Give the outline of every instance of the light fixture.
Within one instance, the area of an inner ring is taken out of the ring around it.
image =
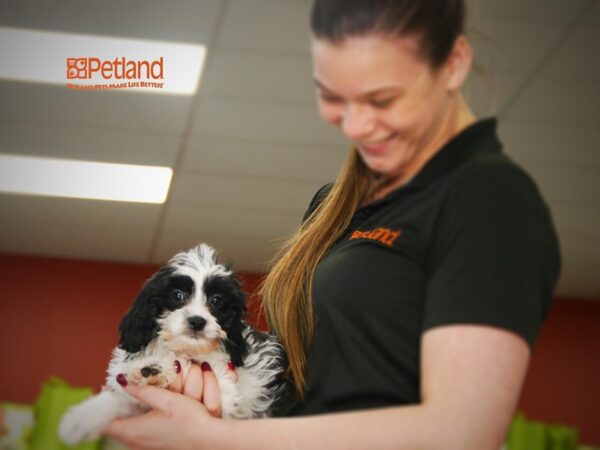
[[[165,203],[172,176],[172,169],[167,167],[149,166],[86,161],[11,155],[0,155],[0,192],[92,199],[148,203]]]
[[[68,61],[78,60],[82,63],[89,59],[105,63],[125,61],[148,63],[161,60],[164,72],[162,88],[126,86],[128,91],[133,89],[145,92],[187,95],[193,95],[197,90],[206,54],[205,46],[196,44],[70,33],[7,27],[0,27],[0,78],[22,81],[58,84],[65,86],[69,83],[74,85],[102,83],[106,85],[125,81],[116,77],[103,78],[101,71],[95,72],[92,78],[84,80],[67,79],[67,69]],[[136,80],[127,79],[126,82],[145,81],[156,82],[156,79]]]

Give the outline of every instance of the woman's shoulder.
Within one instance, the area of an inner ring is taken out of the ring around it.
[[[497,152],[479,155],[454,173],[445,190],[443,207],[438,209],[440,215],[438,225],[452,236],[463,235],[467,241],[472,241],[475,234],[486,236],[493,232],[496,237],[502,234],[511,242],[518,242],[517,236],[528,236],[531,241],[542,237],[546,244],[558,248],[557,238],[550,209],[534,179],[526,170],[504,153]]]
[[[480,153],[457,170],[449,180],[449,191],[460,196],[475,196],[484,201],[486,195],[494,193],[503,197],[522,196],[531,196],[536,199],[543,202],[542,196],[536,182],[527,170],[513,160],[510,156],[503,152]]]

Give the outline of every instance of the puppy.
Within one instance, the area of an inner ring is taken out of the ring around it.
[[[152,385],[164,388],[173,382],[179,370],[183,370],[184,378],[192,362],[208,362],[218,379],[221,395],[222,416],[226,418],[247,418],[268,416],[273,405],[285,395],[287,384],[284,380],[285,355],[281,346],[273,336],[257,331],[245,322],[245,296],[237,279],[228,267],[217,262],[214,250],[207,245],[202,244],[186,252],[178,253],[147,282],[120,324],[120,342],[113,351],[107,374],[106,385],[100,393],[71,408],[63,417],[59,427],[59,434],[63,441],[71,445],[98,438],[114,418],[141,414],[147,411],[148,407],[125,393],[117,382],[117,377],[126,376],[128,381],[142,385]]]

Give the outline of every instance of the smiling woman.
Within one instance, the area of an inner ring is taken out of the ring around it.
[[[312,12],[312,53],[319,111],[323,119],[338,128],[353,146],[335,182],[322,187],[314,197],[296,234],[284,245],[266,279],[262,290],[267,320],[288,354],[287,374],[296,389],[277,411],[282,418],[253,421],[219,421],[185,396],[128,386],[126,391],[157,409],[140,421],[116,421],[108,432],[136,448],[363,448],[496,450],[500,447],[515,408],[537,334],[546,315],[561,262],[551,216],[532,179],[503,152],[494,119],[477,120],[460,92],[472,63],[472,49],[464,35],[465,10],[463,0],[315,0]],[[208,375],[208,398],[216,387]]]
[[[376,194],[380,197],[412,178],[449,138],[476,120],[457,90],[463,83],[469,71],[472,59],[470,46],[464,37],[458,37],[445,65],[436,71],[419,53],[419,36],[413,35],[389,39],[373,35],[364,37],[350,37],[339,43],[318,39],[313,40],[314,70],[318,93],[319,110],[323,119],[339,127],[347,138],[353,142],[363,161],[373,172],[382,175],[387,187]]]

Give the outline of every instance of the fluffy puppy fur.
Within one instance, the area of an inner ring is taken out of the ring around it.
[[[273,336],[257,331],[244,322],[245,298],[239,282],[228,267],[217,262],[214,250],[206,244],[202,244],[186,252],[178,253],[147,282],[120,324],[120,342],[113,352],[107,373],[106,385],[100,393],[71,408],[64,416],[59,427],[59,434],[66,443],[75,444],[99,437],[112,419],[145,413],[148,407],[126,394],[116,381],[117,374],[125,374],[129,382],[166,387],[176,378],[175,360],[179,361],[184,377],[192,362],[208,362],[217,377],[221,393],[222,415],[226,418],[246,418],[267,416],[276,401],[284,396],[287,386],[283,378],[285,356],[282,348]],[[231,362],[237,367],[237,381],[231,369]]]

